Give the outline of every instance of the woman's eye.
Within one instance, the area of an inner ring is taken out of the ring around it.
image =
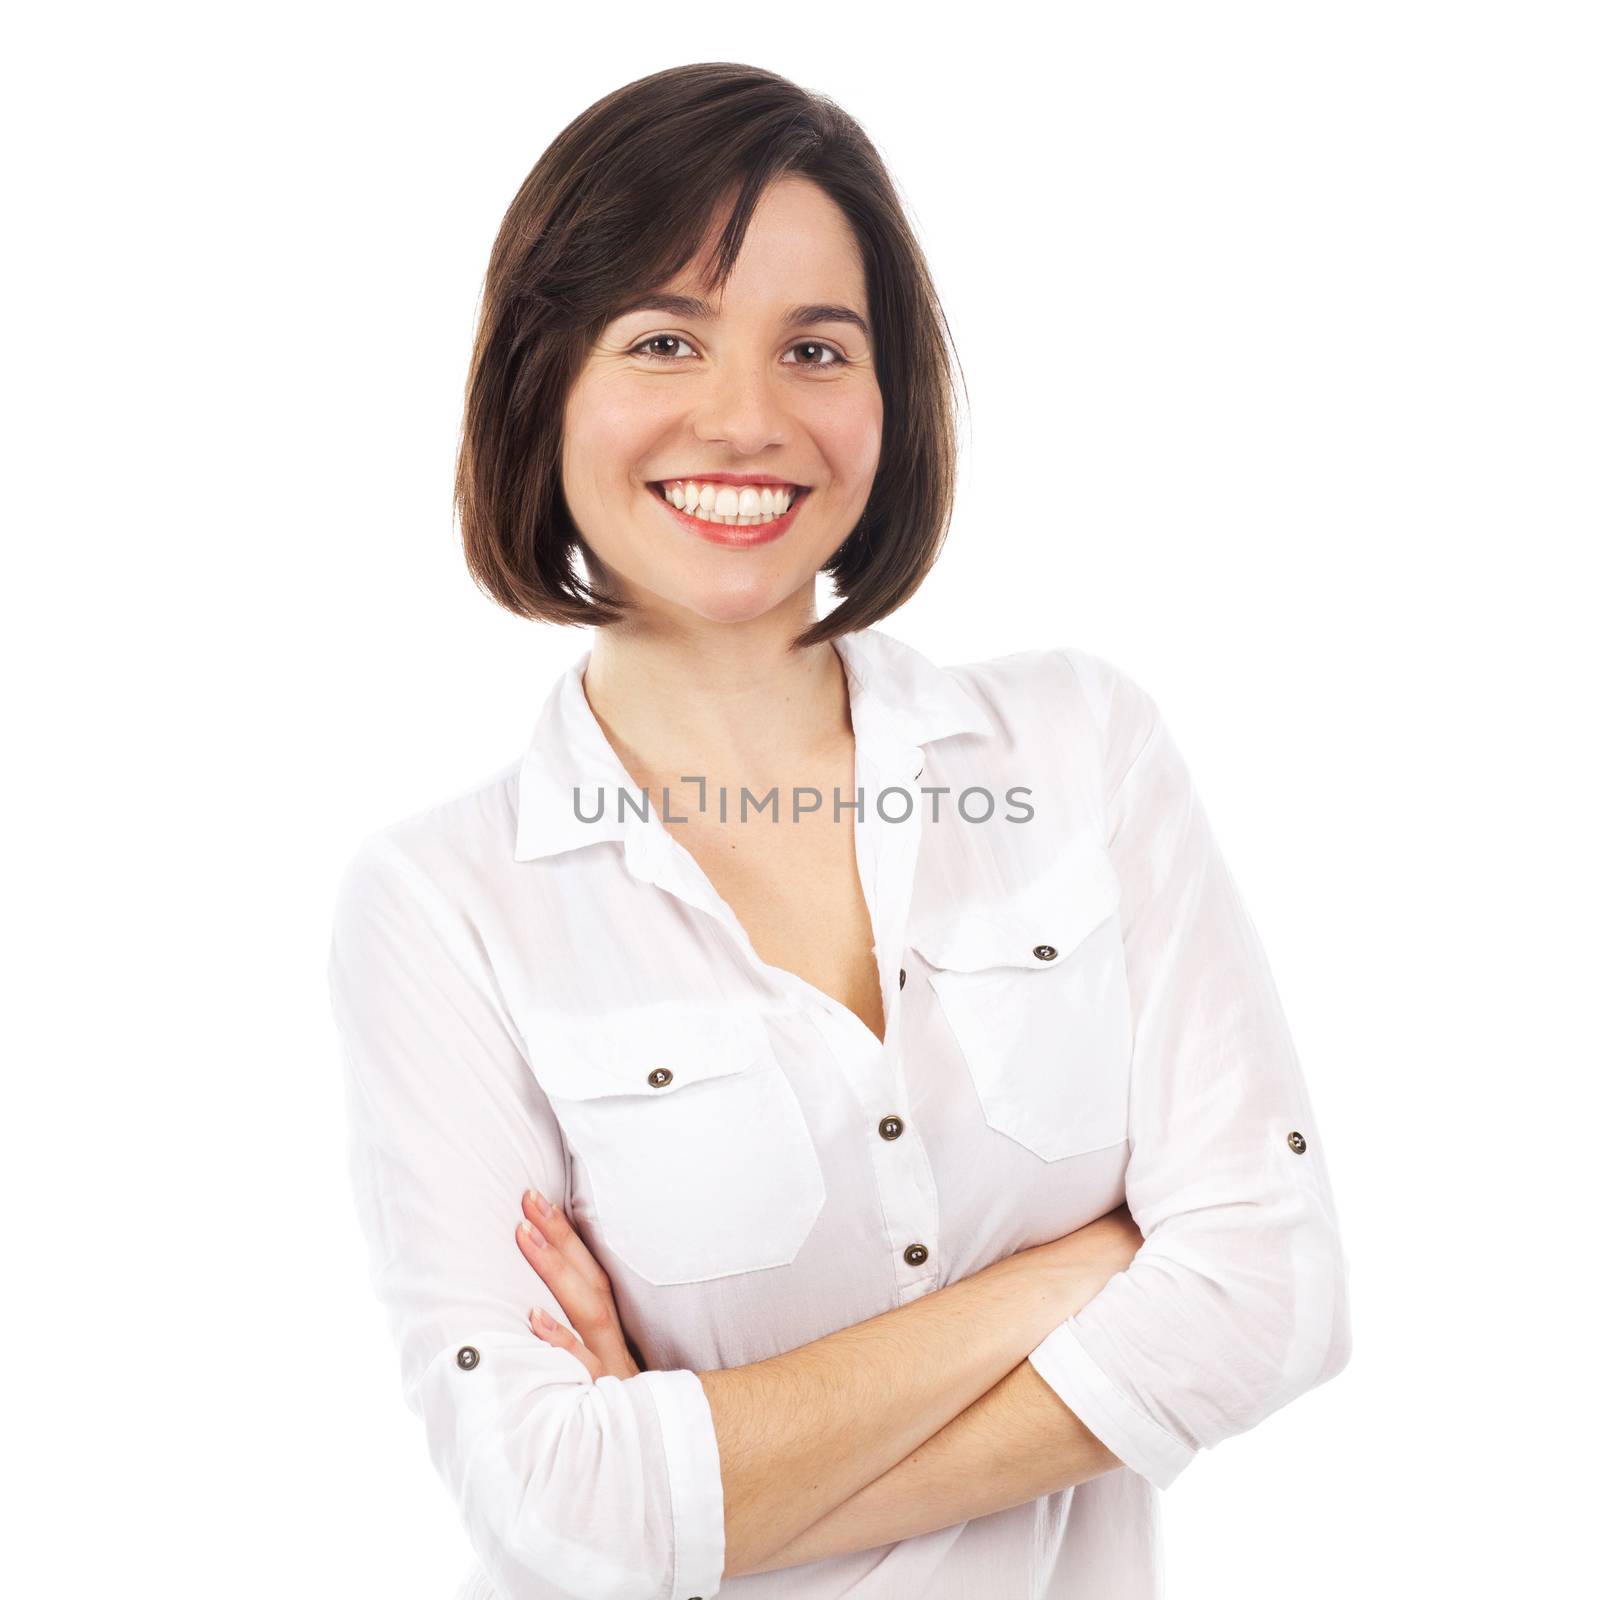
[[[832,360],[808,359],[796,364],[810,366],[830,366],[843,363],[844,357],[836,349],[820,341],[808,340],[791,347],[792,349],[813,352],[819,356],[826,354]]]
[[[651,359],[672,361],[677,358],[650,348],[654,346],[687,344],[680,336],[666,335],[650,337],[634,347],[632,353],[642,354]]]
[[[633,347],[630,352],[646,359],[669,364],[677,364],[682,358],[669,352],[672,346],[688,347],[688,341],[677,335],[660,335],[649,337]],[[792,351],[808,352],[806,358],[791,364],[813,367],[829,367],[844,363],[845,357],[832,346],[818,340],[804,340],[790,347]]]

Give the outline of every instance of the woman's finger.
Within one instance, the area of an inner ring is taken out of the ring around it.
[[[595,1259],[560,1207],[552,1206],[536,1189],[529,1189],[522,1195],[522,1207],[525,1218],[544,1233],[551,1243],[559,1247],[578,1273],[595,1291],[609,1296],[611,1289],[608,1275]]]
[[[556,1298],[559,1307],[605,1371],[627,1375],[641,1370],[626,1342],[612,1293],[610,1282],[560,1208],[549,1205],[534,1189],[523,1195],[524,1218],[518,1229],[519,1246]]]
[[[517,1244],[525,1258],[548,1287],[572,1326],[586,1339],[601,1329],[607,1320],[610,1304],[609,1292],[599,1294],[593,1286],[580,1261],[574,1259],[569,1240],[564,1236],[558,1239],[546,1234],[541,1226],[524,1217],[516,1229]]]
[[[593,1379],[602,1375],[603,1369],[601,1362],[583,1344],[572,1331],[555,1319],[551,1318],[540,1307],[529,1312],[529,1324],[534,1334],[548,1344],[571,1352],[583,1363]]]

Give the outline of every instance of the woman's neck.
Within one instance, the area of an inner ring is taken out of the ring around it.
[[[597,630],[582,683],[588,701],[607,738],[633,777],[648,788],[680,784],[690,774],[721,782],[784,786],[808,781],[806,775],[852,740],[847,682],[838,652],[828,641],[799,652],[789,650],[789,640],[809,622],[783,620],[781,626],[709,626],[690,635],[618,625]]]

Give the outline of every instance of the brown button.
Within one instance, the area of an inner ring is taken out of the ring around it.
[[[917,1266],[925,1262],[928,1257],[928,1251],[925,1245],[917,1243],[907,1247],[903,1254],[903,1259],[910,1265]]]
[[[1046,961],[1055,959],[1058,952],[1055,947],[1047,944],[1041,944],[1034,947],[1032,953],[1036,958]]]
[[[899,969],[899,986],[902,990],[905,985],[907,975],[905,969]]]
[[[458,1350],[456,1359],[459,1367],[464,1370],[472,1370],[479,1364],[480,1358],[478,1350],[468,1344]]]
[[[1307,1142],[1299,1131],[1292,1131],[1288,1134],[1287,1141],[1291,1149],[1297,1154],[1304,1153],[1307,1148]]]
[[[894,1115],[889,1115],[881,1119],[877,1127],[881,1137],[886,1140],[893,1140],[898,1138],[903,1131],[904,1125],[902,1119]]]
[[[673,1075],[670,1069],[658,1068],[650,1072],[648,1079],[650,1086],[657,1088],[664,1087],[672,1083]]]

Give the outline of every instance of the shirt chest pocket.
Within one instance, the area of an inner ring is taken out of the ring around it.
[[[804,1114],[759,1015],[675,1008],[600,1020],[563,1040],[547,1040],[536,1069],[573,1152],[587,1171],[594,1225],[606,1246],[644,1280],[657,1285],[688,1283],[789,1264],[809,1236],[826,1196],[821,1165]]]
[[[1132,1044],[1131,1008],[1118,913],[1121,892],[1109,859],[1098,846],[1071,852],[1033,883],[1012,895],[929,927],[909,941],[929,968],[928,980],[965,1060],[987,1124],[1049,1162],[1118,1144],[1127,1138]]]

